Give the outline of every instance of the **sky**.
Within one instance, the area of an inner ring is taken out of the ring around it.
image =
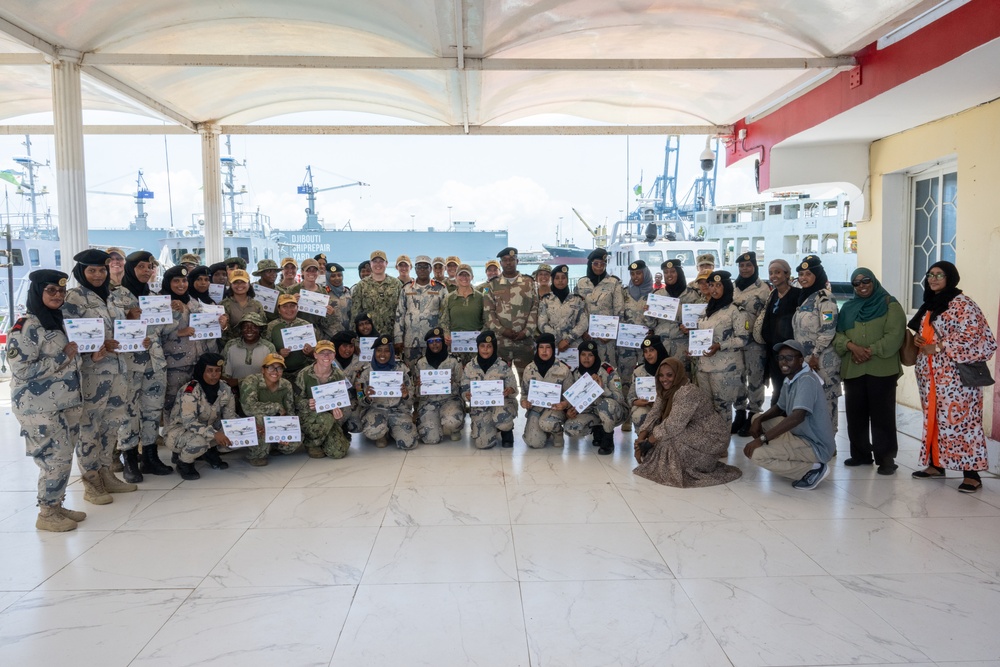
[[[349,222],[354,229],[448,228],[449,220],[475,221],[477,229],[508,229],[510,242],[523,250],[536,250],[560,236],[590,247],[590,235],[571,210],[575,207],[591,226],[611,224],[636,205],[631,188],[641,182],[648,194],[663,169],[665,136],[504,136],[259,136],[235,135],[231,139],[232,155],[247,166],[237,169],[237,183],[248,188],[240,203],[244,210],[260,209],[277,229],[297,229],[305,222],[306,199],[295,190],[303,181],[306,165],[312,165],[316,189],[362,181],[370,186],[345,188],[318,194],[317,210],[326,227],[340,228]],[[156,195],[146,206],[151,227],[170,227],[186,228],[202,210],[200,139],[196,136],[88,136],[84,139],[88,191],[134,193],[137,172],[142,168],[147,185]],[[88,193],[88,217],[91,228],[125,227],[136,214],[132,197]],[[752,163],[726,169],[723,162],[718,173],[717,204],[759,200],[753,182]],[[700,172],[698,161],[705,137],[681,137],[678,198],[682,199]],[[32,136],[32,156],[40,162],[51,161],[54,166],[40,171],[40,180],[52,192],[47,203],[57,213],[53,136]],[[22,136],[1,136],[0,141],[0,170],[18,168],[11,158],[25,155]],[[20,211],[27,203],[7,185],[10,211]],[[43,114],[4,121],[8,123],[49,123],[51,118]],[[287,118],[268,121],[287,123]]]

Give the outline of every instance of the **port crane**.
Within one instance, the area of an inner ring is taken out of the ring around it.
[[[148,214],[145,210],[145,202],[154,198],[154,192],[150,190],[144,180],[142,169],[139,169],[136,181],[136,191],[133,193],[128,193],[88,190],[87,193],[114,196],[118,196],[133,197],[136,208],[136,215],[134,220],[128,227],[129,230],[148,230]]]
[[[305,194],[307,198],[306,222],[302,230],[323,231],[324,227],[319,221],[318,213],[316,211],[316,196],[318,193],[352,187],[368,187],[370,184],[359,181],[335,186],[323,188],[315,188],[314,186],[311,165],[307,165],[306,172],[303,182],[297,189],[297,194]]]
[[[641,184],[636,186],[637,204],[636,209],[627,215],[629,221],[644,222],[666,220],[693,220],[695,212],[706,210],[715,207],[715,192],[718,168],[718,160],[713,158],[711,167],[703,170],[702,175],[695,180],[685,197],[679,202],[677,196],[677,179],[679,160],[680,135],[668,135],[665,150],[663,173],[656,177],[651,191],[647,197],[643,194]],[[718,156],[718,139],[715,139],[713,148],[709,139],[706,150]],[[701,157],[707,157],[707,153]]]
[[[607,245],[607,229],[606,225],[602,226],[598,226],[596,231],[592,228],[575,208],[571,207],[571,209],[576,216],[593,237],[595,242],[595,247],[602,248]]]

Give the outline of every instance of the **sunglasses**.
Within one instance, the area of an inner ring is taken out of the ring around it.
[[[865,277],[852,282],[853,287],[859,287],[859,286],[872,284],[873,280],[870,278]]]
[[[798,358],[798,355],[777,355],[777,361],[791,362]]]
[[[43,289],[44,294],[51,296],[64,295],[67,291],[65,287],[50,286]]]
[[[926,275],[927,278],[932,279],[942,279],[946,278],[946,274],[937,272],[928,272]]]

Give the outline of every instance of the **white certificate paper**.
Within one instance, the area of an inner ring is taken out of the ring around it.
[[[369,385],[374,391],[374,397],[383,398],[402,397],[402,388],[404,380],[404,373],[400,371],[371,371],[369,378]]]
[[[331,382],[312,387],[312,396],[315,401],[315,411],[319,413],[331,411],[335,408],[348,408],[351,406],[350,389],[346,380]]]
[[[676,321],[678,310],[681,304],[679,298],[662,295],[650,294],[647,298],[647,308],[646,315],[655,318]]]
[[[209,285],[208,293],[211,299],[217,304],[221,303],[224,297],[225,285],[215,284],[214,283]]]
[[[503,380],[473,380],[470,384],[470,390],[471,396],[470,405],[473,407],[496,407],[504,405],[504,384]]]
[[[143,342],[146,337],[146,332],[147,326],[144,321],[140,320],[115,320],[114,327],[114,339],[119,342],[118,352],[133,352],[146,351]]]
[[[620,318],[616,316],[589,315],[589,328],[588,332],[591,337],[601,339],[616,339]]]
[[[274,313],[277,299],[280,293],[276,290],[259,285],[254,285],[254,289],[255,299],[260,302],[263,308],[266,313]]]
[[[634,376],[636,398],[646,400],[651,402],[656,400],[656,396],[655,383],[656,379],[651,376]]]
[[[714,329],[693,329],[689,331],[689,341],[688,354],[691,356],[703,356],[713,344],[713,339]]]
[[[376,340],[376,337],[360,337],[359,342],[359,360],[363,362],[369,362],[372,360],[374,351],[373,346]]]
[[[171,300],[169,295],[149,295],[147,296],[139,296],[138,298],[142,314],[141,319],[146,325],[156,325],[172,323]]]
[[[265,443],[301,442],[301,432],[299,418],[296,416],[264,416],[265,438]]]
[[[682,304],[681,314],[682,312],[682,323],[685,328],[692,329],[696,329],[699,317],[704,313],[707,307],[707,304]]]
[[[638,349],[648,333],[648,328],[642,325],[637,325],[624,323],[620,323],[618,327],[617,338],[617,347]]]
[[[231,440],[230,448],[253,447],[258,445],[256,426],[256,422],[253,417],[236,419],[222,420],[223,433]]]
[[[218,315],[211,313],[198,312],[189,314],[189,326],[195,330],[190,339],[196,340],[215,339],[221,338],[222,334]]]
[[[555,353],[557,360],[564,362],[571,369],[576,369],[579,365],[579,350],[575,347],[570,347],[564,351]]]
[[[451,336],[452,340],[450,350],[453,353],[476,353],[478,350],[476,340],[480,333],[479,331],[452,331]]]
[[[585,374],[568,389],[564,392],[564,396],[579,414],[581,413],[594,402],[603,394],[603,388],[592,378],[590,374]]]
[[[558,383],[551,383],[542,381],[535,379],[531,379],[529,383],[529,389],[527,399],[530,404],[534,407],[540,407],[549,408],[560,402],[562,390],[562,385]]]
[[[451,369],[422,369],[420,372],[420,394],[425,396],[436,395],[451,395]]]
[[[292,351],[301,351],[307,344],[314,347],[317,342],[315,336],[315,331],[312,325],[300,325],[281,329],[282,339],[284,347]]]
[[[73,319],[64,319],[64,325],[69,342],[76,343],[80,353],[97,351],[104,344],[105,338],[104,320],[100,318],[75,318]]]
[[[304,289],[301,289],[298,293],[298,308],[300,313],[304,313],[322,316],[326,316],[329,303],[329,295],[319,293]]]

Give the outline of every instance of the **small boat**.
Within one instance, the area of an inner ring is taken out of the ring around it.
[[[578,265],[587,263],[587,259],[592,249],[581,248],[570,242],[563,242],[556,245],[542,244],[544,249],[549,253],[552,264]]]

